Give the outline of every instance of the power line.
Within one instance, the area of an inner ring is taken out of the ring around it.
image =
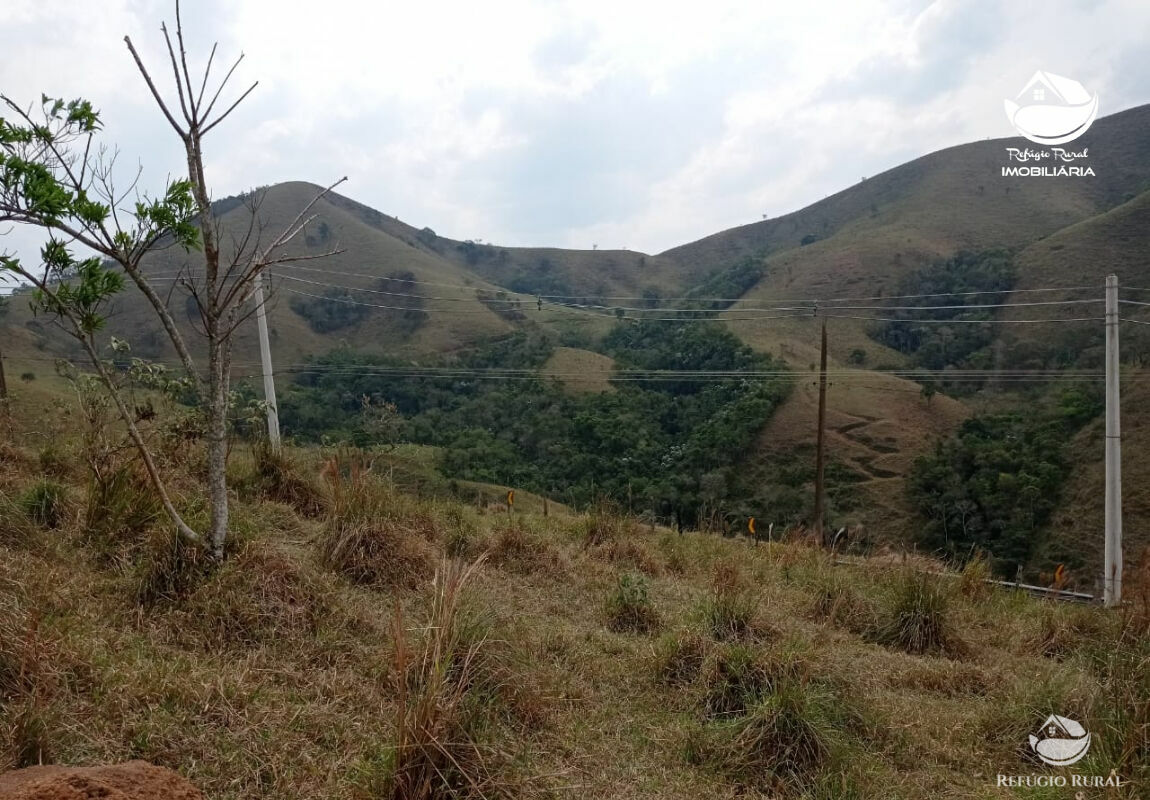
[[[669,317],[631,317],[639,321],[708,322],[748,321],[820,315],[824,317],[898,322],[973,323],[1025,323],[1091,321],[1102,318],[1076,318],[1025,320],[1017,319],[949,319],[890,318],[836,314],[830,313],[820,314],[821,309],[813,305],[800,307],[791,306],[765,307],[744,310],[793,312],[775,316]],[[1088,304],[1103,302],[1099,300],[1069,300],[1015,303],[925,306],[830,306],[829,311],[848,310],[923,311],[983,309]],[[428,313],[488,313],[466,309],[450,312],[367,303],[346,298],[324,296],[284,287],[286,292],[328,301],[390,310],[421,311]],[[446,298],[404,294],[284,277],[323,287],[407,297],[418,297],[431,300],[470,301],[470,298]],[[627,309],[632,311],[669,313],[696,313],[719,314],[721,309]],[[548,304],[550,308],[584,310],[609,307],[572,304]],[[492,302],[517,303],[509,300],[493,300]]]
[[[1096,286],[1070,286],[1066,287],[1047,287],[919,294],[856,296],[811,299],[775,298],[781,302],[835,303],[842,302],[881,300],[922,299],[928,298],[1030,293],[1084,291],[1096,291]],[[285,269],[360,278],[379,279],[385,277],[377,274],[350,272],[288,264],[277,266],[277,270]],[[577,299],[593,297],[609,300],[646,300],[641,296],[600,296],[590,292],[578,294],[537,294],[523,292],[518,294],[546,299]],[[744,303],[755,301],[744,297],[724,298],[683,295],[678,297],[660,298],[661,302],[679,301]],[[395,282],[463,289],[473,291],[479,286],[407,279],[389,276],[385,279]],[[493,288],[509,291],[497,286]]]

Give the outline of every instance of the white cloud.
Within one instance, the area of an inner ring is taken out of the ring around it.
[[[234,89],[259,78],[257,93],[207,143],[209,175],[217,196],[280,180],[352,178],[346,191],[358,200],[442,233],[512,244],[591,245],[658,251],[736,224],[788,212],[910,157],[972,139],[1009,134],[999,102],[1038,67],[1073,76],[1102,93],[1104,114],[1150,99],[1142,52],[1150,30],[1150,7],[1140,0],[1050,0],[1041,8],[992,0],[864,0],[814,3],[579,0],[394,3],[341,0],[306,5],[273,0],[184,3],[192,64],[202,64],[212,39],[221,40],[215,73],[244,51]],[[44,92],[88,96],[104,111],[108,137],[145,164],[147,187],[183,170],[180,149],[140,82],[121,39],[130,33],[158,78],[167,78],[159,21],[172,13],[163,0],[109,0],[98,5],[79,0],[8,0],[0,10],[0,91],[30,101]]]

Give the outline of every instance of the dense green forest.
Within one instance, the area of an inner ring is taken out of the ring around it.
[[[604,499],[671,521],[693,526],[703,514],[745,513],[749,502],[735,472],[739,459],[789,390],[785,380],[669,378],[649,373],[616,375],[613,392],[574,394],[535,373],[554,349],[554,341],[542,334],[520,332],[438,365],[468,370],[491,368],[527,370],[512,378],[473,373],[452,376],[430,375],[404,363],[341,350],[314,361],[314,370],[304,371],[280,402],[285,428],[301,439],[337,438],[364,444],[378,444],[377,415],[363,410],[395,407],[394,439],[441,447],[443,472],[451,477],[510,485],[550,494],[580,507]],[[720,326],[621,322],[600,345],[625,370],[761,370],[779,367],[769,356],[756,353]]]
[[[925,523],[920,536],[925,545],[961,561],[980,551],[989,554],[997,572],[1012,577],[1018,568],[1029,563],[1060,496],[1062,485],[1070,470],[1072,454],[1067,449],[1071,435],[1100,413],[1103,402],[1099,392],[1075,387],[1043,401],[1035,401],[1029,411],[981,415],[966,420],[955,435],[939,443],[933,453],[918,460],[908,479],[908,494]]]
[[[887,312],[892,320],[875,325],[871,331],[872,338],[911,357],[912,363],[927,370],[942,370],[948,367],[969,368],[988,368],[992,366],[990,347],[996,333],[988,321],[994,317],[994,309],[981,307],[998,301],[1003,295],[979,293],[1007,291],[1014,286],[1016,274],[1010,254],[1000,250],[982,252],[961,251],[949,258],[936,261],[909,274],[898,285],[895,295],[930,295],[900,298],[897,304],[909,308]],[[943,387],[952,392],[977,388],[975,384],[963,383]],[[929,309],[925,315],[915,309]]]

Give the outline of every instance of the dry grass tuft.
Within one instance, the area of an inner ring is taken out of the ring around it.
[[[734,564],[720,563],[715,569],[710,593],[703,603],[702,612],[705,626],[715,639],[730,641],[747,641],[767,632],[766,627],[757,621],[758,600],[744,580],[741,572]]]
[[[41,631],[40,614],[30,608],[21,586],[0,575],[0,771],[52,761],[52,727],[50,700],[59,685],[59,659]]]
[[[333,500],[319,538],[320,560],[326,566],[359,584],[415,587],[427,579],[433,571],[437,550],[433,543],[439,536],[436,520],[422,505],[388,485],[364,475],[353,475],[345,480],[337,479],[333,484]]]
[[[87,543],[106,549],[138,542],[153,524],[164,518],[164,510],[157,496],[140,469],[133,466],[124,466],[106,475],[90,475],[88,484],[82,531]]]
[[[488,553],[488,557],[492,563],[500,567],[523,573],[529,573],[538,571],[551,572],[559,571],[562,565],[559,554],[553,546],[518,522],[510,522],[496,528]]]
[[[848,631],[861,633],[873,624],[873,612],[870,606],[841,571],[832,569],[825,572],[816,583],[814,589],[814,599],[811,606],[811,614],[814,619],[829,622]]]
[[[1096,611],[1089,607],[1065,604],[1056,604],[1045,608],[1041,620],[1041,628],[1034,640],[1034,649],[1043,656],[1059,660],[1071,655],[1090,642],[1109,638],[1104,619],[1100,618]]]
[[[194,585],[161,622],[175,639],[208,650],[284,644],[290,647],[302,637],[314,638],[324,625],[347,622],[340,613],[334,587],[324,577],[306,569],[274,547],[264,542],[253,542],[245,545],[216,570]]]
[[[296,459],[284,449],[275,452],[266,440],[261,438],[252,447],[254,470],[251,476],[241,483],[241,488],[248,488],[262,498],[288,505],[305,517],[317,518],[322,516],[327,507],[327,499],[317,482],[306,476]]]
[[[993,585],[987,582],[994,577],[989,562],[983,554],[980,553],[965,564],[960,575],[958,583],[958,590],[961,595],[973,601],[980,601],[989,597],[993,589]]]
[[[656,672],[661,682],[674,687],[681,687],[691,684],[701,672],[712,644],[706,639],[689,629],[678,629],[663,636],[656,645],[655,656]]]
[[[913,654],[945,655],[951,657],[961,657],[967,653],[967,646],[953,629],[948,592],[937,576],[911,569],[901,572],[894,585],[888,608],[870,635],[875,642]]]
[[[838,760],[847,743],[845,728],[849,724],[840,700],[821,684],[801,678],[787,678],[778,682],[766,695],[741,716],[702,725],[688,741],[688,757],[693,763],[708,765],[723,773],[740,786],[768,793],[772,796],[808,796],[811,788],[824,782],[821,773]]]
[[[0,545],[14,546],[30,544],[37,535],[37,529],[16,501],[0,491]]]
[[[395,732],[392,741],[373,770],[362,777],[361,784],[371,796],[402,800],[431,800],[435,798],[508,796],[507,786],[494,777],[498,751],[488,743],[501,682],[507,679],[490,657],[489,634],[485,622],[468,603],[465,590],[482,559],[470,565],[445,561],[436,573],[428,622],[416,644],[411,642],[400,608],[396,606],[393,630],[395,642],[393,669],[396,682]]]
[[[642,543],[633,536],[615,539],[589,549],[591,552],[616,565],[636,569],[648,575],[655,576],[661,575],[664,571],[659,559]]]
[[[583,522],[582,539],[584,547],[593,548],[630,537],[634,532],[634,525],[633,521],[611,513],[605,506],[596,506]]]
[[[644,633],[649,632],[659,627],[660,618],[650,598],[649,583],[644,576],[632,573],[624,573],[619,578],[615,588],[605,602],[605,612],[608,628],[618,632],[626,631]]]
[[[187,595],[210,570],[210,563],[203,549],[186,541],[171,529],[161,529],[153,532],[141,549],[137,564],[134,592],[137,603],[147,608],[162,602],[177,600]]]

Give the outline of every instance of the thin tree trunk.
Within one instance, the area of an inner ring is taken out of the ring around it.
[[[0,425],[2,425],[0,432],[6,432],[9,436],[13,436],[13,426],[12,416],[9,407],[8,393],[5,374],[3,354],[0,350]]]
[[[215,559],[222,560],[227,536],[229,515],[226,474],[228,444],[227,429],[228,372],[227,341],[221,341],[213,335],[209,342],[208,438],[208,484],[211,508],[211,528],[210,537],[212,554]]]
[[[170,498],[146,443],[136,424],[131,412],[127,407],[91,341],[85,337],[79,337],[127,428],[130,436],[140,455],[150,480],[169,516],[175,524],[180,534],[190,541],[201,542],[200,536],[188,526],[175,508]]]

